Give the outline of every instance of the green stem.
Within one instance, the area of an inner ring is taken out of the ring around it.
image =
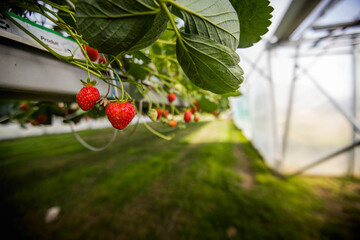
[[[80,64],[79,62],[75,61],[71,61],[70,63],[83,69],[89,72],[99,78],[103,80],[105,79],[102,75]]]
[[[68,13],[70,14],[74,12],[72,11],[71,11],[69,7],[61,5],[59,5],[55,3],[54,3],[51,1],[45,0],[43,0],[41,1],[55,8]]]
[[[151,74],[158,77],[159,78],[169,80],[167,81],[171,82],[178,83],[175,81],[171,78],[165,75],[154,72],[152,68],[151,70],[151,68],[146,66],[142,66],[144,70],[145,70]]]
[[[166,98],[159,89],[155,86],[153,86],[153,90],[154,88],[156,92],[157,92],[164,103],[162,109],[163,111],[165,108],[165,106]]]
[[[149,98],[150,99],[151,99],[151,95],[155,100],[154,94],[150,91],[148,92]],[[154,101],[155,104],[157,108],[161,108],[158,102],[156,101]]]
[[[176,35],[177,36],[180,43],[183,47],[185,50],[186,48],[182,40],[181,34],[178,29],[174,20],[169,10],[166,5],[164,0],[157,0],[157,1],[162,9],[164,10],[168,17],[171,25],[172,25],[174,31]]]
[[[124,88],[120,77],[116,71],[114,69],[113,73],[114,72],[116,76],[120,83],[121,87],[122,96],[121,100],[125,99],[124,98]]]
[[[158,132],[152,128],[145,122],[143,122],[143,123],[148,130],[154,134],[166,140],[170,140],[174,137],[170,136],[167,136],[162,134]]]

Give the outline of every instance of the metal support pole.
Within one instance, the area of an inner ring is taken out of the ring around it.
[[[331,159],[332,158],[337,156],[341,154],[350,150],[355,150],[355,146],[356,147],[360,145],[360,141],[356,141],[350,145],[336,151],[324,157],[319,159],[320,160],[315,161],[308,165],[304,167],[292,174],[286,177],[288,178],[296,176],[301,174],[307,170],[312,168],[318,165]]]
[[[347,112],[336,100],[332,98],[316,80],[304,69],[300,67],[299,68],[308,78],[315,86],[327,99],[346,119],[350,122],[353,127],[354,131],[359,132],[360,132],[360,127],[355,117]]]
[[[289,96],[288,105],[286,116],[285,127],[283,136],[282,141],[282,153],[281,160],[282,158],[279,168],[281,172],[282,169],[284,164],[287,147],[290,124],[291,119],[292,111],[294,96],[296,80],[298,79],[296,74],[298,69],[298,57],[300,45],[300,39],[295,50],[294,65],[292,82],[291,83]]]
[[[358,56],[358,46],[357,39],[355,36],[353,39],[353,48],[352,57],[353,63],[352,67],[353,67],[352,96],[353,101],[352,104],[352,111],[355,121],[357,121],[357,111],[358,107],[357,98],[357,94],[359,86],[358,85],[358,74],[357,70]],[[356,155],[356,151],[354,148],[351,152],[348,165],[348,170],[347,172],[348,176],[353,177],[354,175],[354,171]],[[355,125],[353,125],[352,140],[353,143],[355,143],[357,139],[356,132],[357,130],[359,133],[359,129],[357,129]]]
[[[272,54],[272,49],[269,43],[268,45],[267,52],[268,72],[268,76],[267,78],[269,82],[270,92],[270,109],[272,116],[272,121],[273,141],[273,146],[274,156],[275,168],[278,172],[279,171],[280,165],[279,151],[278,144],[278,138],[277,119],[277,115],[276,106],[275,95],[274,84],[272,76],[272,64],[271,60]]]

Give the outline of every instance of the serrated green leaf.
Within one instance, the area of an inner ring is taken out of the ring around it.
[[[269,6],[269,0],[230,0],[237,13],[240,23],[240,39],[238,47],[241,48],[246,48],[252,46],[261,39],[261,36],[268,32],[268,28],[272,22],[269,19],[272,17],[271,12],[274,10],[273,7]]]
[[[200,99],[198,99],[198,101],[200,108],[202,112],[212,113],[213,111],[218,109],[218,104],[213,101],[213,99],[206,97],[208,96],[202,95]]]
[[[76,12],[75,16],[77,21],[79,31],[90,44],[101,52],[113,55],[116,55],[127,50],[134,51],[149,46],[159,38],[161,34],[166,28],[168,20],[167,16],[160,8],[156,1],[150,0],[112,0],[79,0],[76,5]]]
[[[232,50],[236,50],[239,40],[240,28],[236,12],[228,0],[175,0],[170,2],[173,6],[173,13],[177,15],[185,21],[185,32],[191,34],[199,35],[207,37],[232,49]]]
[[[147,71],[142,68],[142,65],[137,64],[133,63],[129,63],[129,65],[128,74],[132,75],[135,79],[144,80],[145,80],[146,77],[148,73],[147,72]]]
[[[130,94],[133,99],[140,100],[144,98],[143,94],[140,91],[138,86],[134,84],[130,84],[129,90]]]
[[[143,61],[145,64],[146,62],[146,64],[151,62],[151,59],[141,51],[138,50],[130,53],[133,57]]]
[[[229,97],[235,97],[243,95],[242,94],[238,89],[237,91],[224,94],[221,96],[226,98]]]
[[[177,58],[180,65],[188,77],[193,83],[201,88],[215,93],[222,94],[230,92],[233,92],[239,88],[239,86],[243,80],[243,71],[238,64],[240,60],[238,55],[231,49],[225,46],[203,36],[181,33],[181,39],[177,40],[176,48]]]

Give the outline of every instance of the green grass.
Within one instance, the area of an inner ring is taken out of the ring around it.
[[[0,206],[3,235],[9,234],[14,239],[136,239],[263,239],[359,239],[360,215],[360,182],[356,180],[329,178],[299,177],[288,180],[283,180],[272,175],[259,154],[230,121],[215,121],[217,122],[190,124],[187,128],[175,132],[177,136],[171,141],[165,141],[151,134],[141,125],[130,138],[119,134],[114,144],[104,152],[92,152],[84,148],[69,134],[36,137],[0,142]],[[112,129],[81,131],[82,136],[92,144],[102,146],[111,138]],[[45,212],[52,206],[61,206],[59,219],[51,223],[44,223]],[[247,188],[242,187],[246,180],[241,171],[249,171],[254,181]],[[243,164],[248,161],[249,169]],[[162,128],[158,125],[154,125],[158,129]]]

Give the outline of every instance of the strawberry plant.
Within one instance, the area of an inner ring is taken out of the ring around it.
[[[171,103],[170,112],[171,116],[180,115],[182,110],[172,104],[176,97],[189,106],[190,114],[200,111],[211,113],[216,110],[222,111],[229,107],[227,97],[239,95],[238,89],[243,80],[243,70],[239,65],[240,59],[235,49],[245,47],[249,47],[261,39],[261,36],[267,32],[273,8],[269,4],[269,0],[200,0],[196,1],[184,0],[86,0],[61,1],[56,0],[30,1],[4,0],[0,4],[1,14],[59,59],[87,71],[89,80],[91,74],[118,90],[120,94],[115,101],[108,97],[109,91],[102,98],[93,86],[85,86],[76,97],[81,109],[90,113],[99,111],[93,107],[100,99],[100,106],[104,107],[110,121],[115,128],[122,129],[131,121],[135,112],[130,101],[135,100],[144,100],[148,102],[149,117],[160,119],[163,112],[167,118],[165,102]],[[10,14],[14,9],[18,12],[39,14],[53,22],[54,26],[61,30],[77,43],[78,47],[75,51],[82,51],[86,59],[78,59],[74,55],[64,56],[55,51],[14,20]],[[164,119],[163,122],[173,126],[177,121]],[[123,82],[127,82],[131,85],[129,92],[124,89]],[[152,97],[152,92],[156,92],[161,100]],[[155,104],[157,116],[153,110]]]

